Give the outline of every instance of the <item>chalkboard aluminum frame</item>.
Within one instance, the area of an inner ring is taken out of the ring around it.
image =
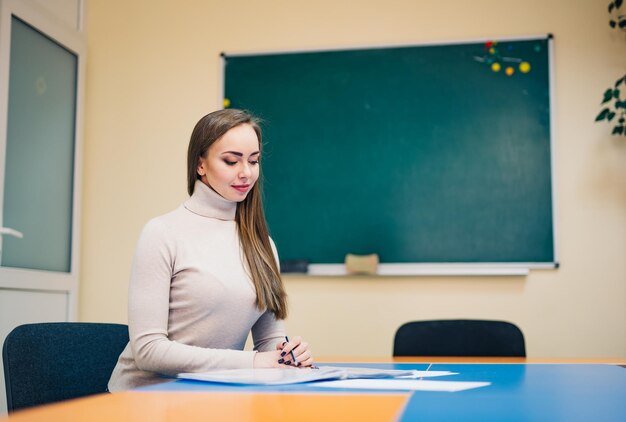
[[[258,56],[276,54],[326,52],[404,47],[414,47],[461,44],[485,43],[496,38],[499,42],[514,41],[524,41],[544,38],[548,40],[549,86],[550,134],[550,172],[552,219],[553,251],[554,263],[548,263],[504,263],[496,262],[466,263],[379,263],[376,275],[383,276],[526,276],[532,268],[534,270],[559,269],[558,250],[558,228],[556,219],[557,211],[556,199],[555,158],[554,147],[556,130],[555,125],[554,42],[552,33],[532,36],[501,37],[455,40],[447,40],[418,43],[406,43],[375,45],[345,46],[307,49],[254,51],[233,53],[222,52],[220,56],[221,78],[219,82],[219,102],[224,108],[226,59],[232,57]],[[334,264],[314,263],[308,265],[307,275],[314,276],[344,276],[349,275],[344,264]]]

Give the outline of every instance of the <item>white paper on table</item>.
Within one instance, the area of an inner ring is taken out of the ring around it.
[[[426,391],[434,391],[453,392],[460,391],[487,386],[491,384],[490,382],[478,382],[446,381],[418,380],[411,379],[349,379],[345,380],[341,380],[318,382],[311,384],[316,387],[333,388],[367,389],[382,390],[403,390]]]
[[[428,377],[436,377],[450,375],[457,375],[458,373],[447,371],[405,370],[372,368],[362,367],[355,367],[331,366],[323,365],[320,369],[331,369],[344,371],[347,374],[342,379],[384,379],[392,378],[399,379],[412,379]]]
[[[426,371],[414,370],[415,374],[410,377],[411,378],[417,378],[438,377],[452,375],[458,375],[458,373],[449,371]],[[410,378],[408,377],[399,377],[399,379]]]

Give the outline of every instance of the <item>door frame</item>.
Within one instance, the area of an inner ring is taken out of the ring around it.
[[[80,242],[82,157],[83,137],[86,49],[85,35],[80,30],[82,26],[82,13],[80,13],[76,28],[71,28],[63,21],[34,3],[17,0],[0,0],[0,227],[2,222],[7,132],[9,78],[11,37],[11,19],[15,16],[76,55],[77,59],[77,70],[74,161],[73,184],[73,207],[70,273],[4,267],[0,267],[0,289],[63,292],[67,294],[67,306],[66,315],[68,321],[76,321],[78,317],[78,304],[80,260]],[[80,0],[78,4],[82,9],[84,1]],[[0,235],[0,249],[3,243]]]

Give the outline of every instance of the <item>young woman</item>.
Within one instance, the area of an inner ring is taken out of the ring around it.
[[[140,235],[132,267],[129,294],[129,327],[130,341],[120,357],[109,382],[109,391],[118,391],[164,381],[159,375],[173,375],[183,372],[199,372],[215,369],[313,366],[313,359],[307,344],[299,336],[286,343],[283,321],[287,314],[286,295],[279,272],[277,252],[269,236],[263,211],[260,180],[261,131],[257,121],[251,115],[239,110],[227,109],[207,114],[194,127],[188,150],[188,191],[190,198],[174,211],[149,221]],[[242,351],[250,331],[254,341],[254,351]]]

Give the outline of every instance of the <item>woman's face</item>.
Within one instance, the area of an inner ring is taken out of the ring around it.
[[[197,171],[201,177],[201,181],[211,188],[227,200],[238,202],[243,201],[259,177],[259,163],[260,155],[258,138],[252,126],[248,124],[241,124],[231,129],[209,147],[205,158],[200,158]]]

